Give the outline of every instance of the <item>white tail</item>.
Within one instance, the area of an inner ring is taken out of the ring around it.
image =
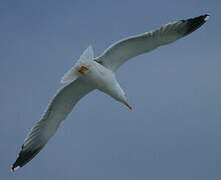
[[[66,84],[72,82],[77,79],[80,75],[76,68],[76,66],[78,66],[83,63],[87,61],[89,61],[93,60],[94,56],[94,54],[92,46],[90,45],[83,53],[80,57],[78,61],[76,63],[69,71],[65,73],[63,77],[61,78],[61,82],[62,84]]]

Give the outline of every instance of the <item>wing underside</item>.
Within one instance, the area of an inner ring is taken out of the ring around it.
[[[48,106],[47,110],[42,117],[36,124],[32,129],[25,140],[17,159],[11,168],[13,171],[17,168],[23,166],[36,156],[46,144],[49,140],[55,133],[61,122],[63,121],[73,108],[76,103],[84,96],[88,93],[94,89],[87,84],[80,78],[75,81],[62,88],[56,95]]]
[[[196,30],[205,23],[209,15],[206,14],[198,17],[185,20],[182,20],[168,24],[167,24],[156,30],[127,38],[119,41],[115,43],[105,50],[103,54],[95,59],[98,62],[113,71],[115,71],[125,62],[129,59],[135,56],[154,50],[160,46],[168,44],[173,42],[191,33]]]

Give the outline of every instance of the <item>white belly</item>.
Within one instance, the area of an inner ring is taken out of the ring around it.
[[[112,71],[101,65],[95,61],[91,61],[84,65],[89,66],[90,69],[84,74],[83,73],[82,77],[95,88],[100,90],[110,95],[116,99],[116,100],[120,101],[123,99],[125,99],[125,94],[123,90],[121,88],[115,77],[114,73]]]
[[[90,61],[90,64],[86,64],[90,67],[90,70],[83,75],[86,80],[91,83],[98,89],[102,89],[109,86],[113,86],[114,85],[116,80],[115,79],[114,73],[108,69],[98,63],[94,61]]]

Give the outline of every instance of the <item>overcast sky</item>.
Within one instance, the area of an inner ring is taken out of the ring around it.
[[[113,0],[109,1],[101,0],[72,0],[66,1],[50,0],[40,0],[36,1],[26,0],[13,1],[9,0],[0,0],[0,7],[0,93],[0,112],[1,116],[0,137],[1,146],[0,151],[0,173],[1,179],[8,180],[14,179],[19,180],[30,179],[34,180],[45,179],[59,180],[63,179],[94,180],[221,180],[221,86],[220,82],[221,72],[220,46],[221,16],[221,0],[134,0],[126,1]],[[201,28],[187,37],[167,46],[158,49],[148,54],[133,58],[118,71],[117,77],[135,110],[130,111],[122,105],[101,92],[95,91],[80,101],[72,112],[60,127],[57,133],[44,149],[28,164],[14,173],[10,172],[9,167],[15,160],[26,135],[34,124],[38,121],[46,106],[55,93],[61,86],[59,82],[64,73],[71,67],[86,48],[91,44],[97,56],[113,42],[126,37],[155,29],[168,22],[197,16],[206,13],[210,13],[212,18]]]

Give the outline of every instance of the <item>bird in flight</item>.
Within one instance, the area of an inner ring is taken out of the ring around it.
[[[35,125],[27,136],[15,162],[11,167],[12,171],[23,166],[35,157],[47,143],[57,130],[60,124],[72,110],[78,101],[91,91],[97,89],[109,95],[119,102],[123,104],[131,110],[132,110],[132,106],[128,102],[127,98],[124,91],[121,87],[116,78],[115,73],[121,65],[131,58],[153,50],[159,47],[173,42],[193,32],[203,25],[208,19],[210,15],[206,14],[197,17],[184,20],[182,20],[167,24],[156,30],[137,35],[123,39],[113,44],[108,48],[98,57],[94,57],[93,48],[90,46],[85,50],[76,63],[62,78],[60,82],[66,85],[58,91],[47,108],[41,119]]]

